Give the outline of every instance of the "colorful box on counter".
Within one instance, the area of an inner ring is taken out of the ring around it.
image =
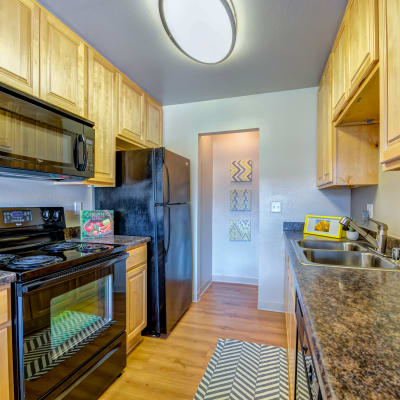
[[[92,239],[113,236],[114,234],[114,210],[83,210],[80,215],[81,229],[81,239]]]

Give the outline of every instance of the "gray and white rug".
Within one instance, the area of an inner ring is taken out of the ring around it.
[[[193,400],[285,400],[289,399],[288,388],[288,375],[286,350],[283,348],[228,339],[218,339],[217,347],[209,363]]]

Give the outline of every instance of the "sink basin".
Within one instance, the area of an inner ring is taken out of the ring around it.
[[[352,242],[327,241],[321,240],[300,240],[296,243],[301,247],[307,249],[317,249],[332,250],[349,251],[368,252],[368,247]]]
[[[303,250],[304,259],[310,263],[315,264],[319,264],[335,266],[339,267],[356,268],[383,269],[400,270],[400,268],[394,263],[383,257],[372,253],[344,251],[309,250]]]

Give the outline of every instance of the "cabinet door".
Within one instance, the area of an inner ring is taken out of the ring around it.
[[[0,358],[2,362],[0,366],[0,385],[2,394],[1,395],[1,399],[13,399],[12,382],[12,361],[11,328],[8,326],[0,328]]]
[[[28,0],[0,0],[0,81],[15,88],[36,96],[39,96],[39,8],[34,1]]]
[[[128,272],[127,277],[127,322],[126,326],[127,332],[127,338],[128,342],[133,338],[141,333],[141,331],[147,326],[147,277],[146,264],[141,264],[143,265],[134,268]]]
[[[317,185],[319,186],[328,184],[333,181],[333,157],[332,134],[332,117],[331,86],[331,64],[329,59],[321,79],[318,94],[318,123],[317,127],[318,131],[317,138]]]
[[[92,49],[88,50],[88,118],[95,122],[95,177],[87,182],[91,184],[100,184],[111,185],[115,184],[115,139],[117,116],[117,91],[118,77],[116,69],[105,59],[99,54]]]
[[[146,96],[146,145],[149,147],[162,147],[162,107],[148,96]]]
[[[354,0],[350,6],[349,13],[349,79],[350,83],[349,96],[353,94],[375,65],[378,60],[378,0]]]
[[[74,33],[65,26],[57,19],[42,9],[40,16],[40,97],[45,100],[53,104],[78,115],[85,116],[86,112],[84,104],[85,89],[87,76],[85,54],[86,51],[84,42]]]
[[[295,292],[294,283],[291,274],[289,257],[287,255],[286,259],[287,281],[287,300],[286,298],[287,306],[286,317],[287,339],[288,352],[287,353],[288,367],[289,389],[289,399],[294,400],[295,376],[296,352],[296,338],[297,326],[295,312]]]
[[[332,97],[333,119],[334,121],[344,107],[347,100],[348,82],[348,33],[347,18],[345,17],[338,33],[334,47],[332,51]]]
[[[122,74],[119,74],[119,123],[118,136],[123,140],[133,143],[144,144],[144,92],[135,84]]]
[[[400,168],[400,48],[399,44],[400,40],[400,1],[388,0],[380,0],[379,5],[380,24],[379,22],[380,35],[380,160],[385,170]]]

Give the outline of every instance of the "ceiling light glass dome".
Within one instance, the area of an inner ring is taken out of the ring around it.
[[[231,53],[234,47],[236,39],[236,17],[233,5],[230,0],[159,0],[159,6],[162,22],[169,36],[176,46],[187,56],[198,62],[208,64],[216,64],[226,59]]]

